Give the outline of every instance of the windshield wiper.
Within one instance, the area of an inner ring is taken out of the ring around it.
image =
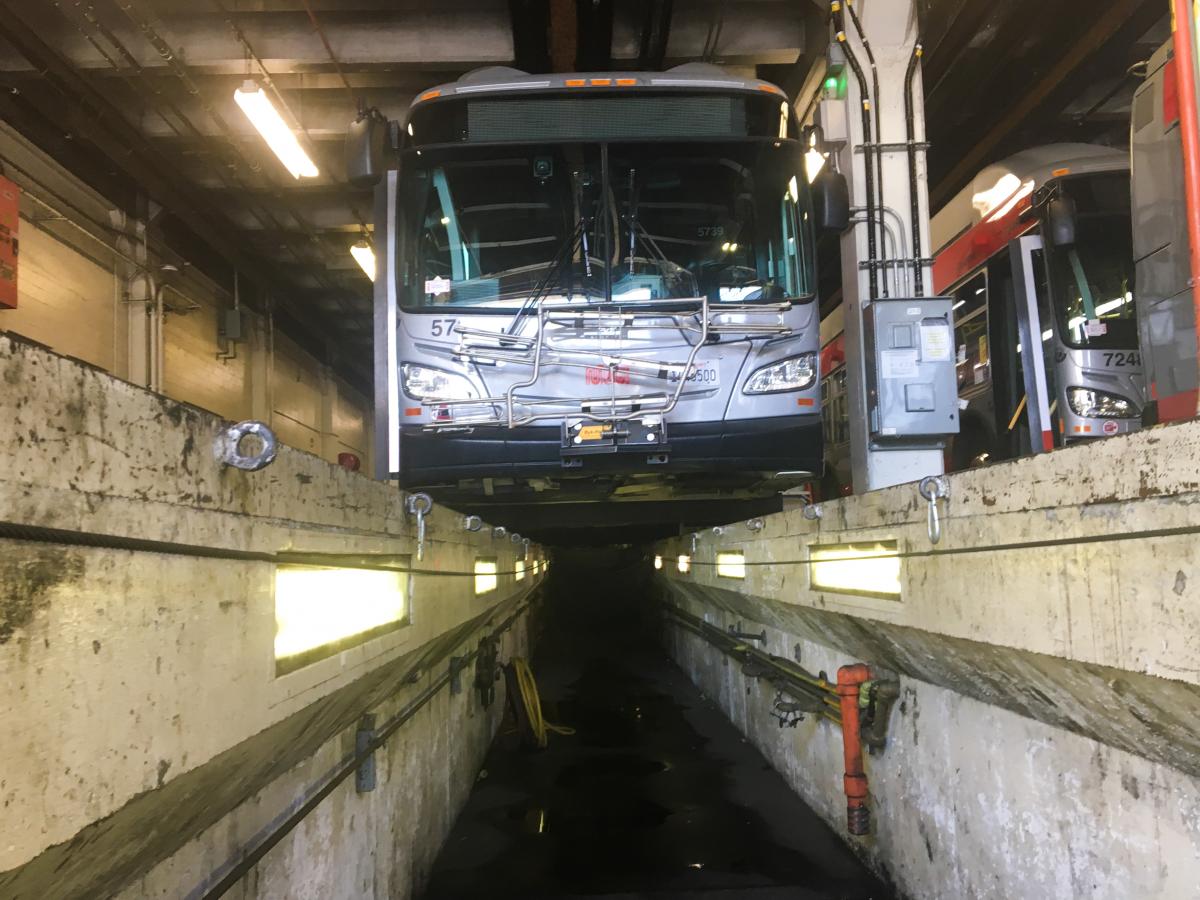
[[[556,280],[560,277],[564,266],[568,264],[575,252],[581,238],[586,242],[584,220],[581,215],[572,231],[559,247],[551,264],[544,276],[514,315],[513,319],[505,330],[505,334],[515,334],[523,320],[530,310],[538,306]]]

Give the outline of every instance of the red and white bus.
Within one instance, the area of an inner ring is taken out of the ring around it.
[[[1145,396],[1135,310],[1128,153],[1086,144],[1055,144],[1029,149],[986,168],[931,220],[934,288],[939,295],[953,296],[961,429],[948,448],[947,466],[953,470],[1050,449],[1071,442],[1119,434],[1140,428]],[[845,395],[845,372],[834,364],[843,357],[841,328],[829,316],[822,328],[823,393],[830,422],[839,414],[837,398]],[[840,449],[828,434],[839,429],[826,423],[832,480],[844,478],[845,465],[838,466]]]

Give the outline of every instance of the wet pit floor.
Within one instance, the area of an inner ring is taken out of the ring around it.
[[[568,604],[568,615],[552,616],[532,662],[548,720],[573,726],[575,735],[551,735],[547,751],[524,751],[508,723],[493,744],[470,797],[434,865],[425,900],[510,897],[713,898],[760,900],[823,898],[888,898],[894,895],[867,870],[833,831],[789,789],[785,781],[663,653],[649,629],[630,626],[630,617],[599,617]]]

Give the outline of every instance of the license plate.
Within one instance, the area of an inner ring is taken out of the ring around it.
[[[690,389],[705,389],[718,388],[720,384],[720,370],[718,365],[715,361],[695,364],[694,363],[686,379],[686,387]],[[670,384],[677,384],[680,376],[678,372],[672,372],[668,378]]]

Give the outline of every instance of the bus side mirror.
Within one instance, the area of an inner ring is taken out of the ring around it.
[[[823,232],[843,233],[850,225],[850,204],[848,183],[845,176],[824,166],[812,184],[813,202],[816,228]]]
[[[1054,246],[1070,246],[1076,243],[1076,208],[1073,198],[1061,192],[1048,201],[1045,216],[1046,229],[1050,243]]]
[[[347,131],[345,142],[345,161],[348,182],[357,187],[372,187],[380,180],[384,166],[384,152],[388,129],[388,123],[376,109],[363,110]]]

